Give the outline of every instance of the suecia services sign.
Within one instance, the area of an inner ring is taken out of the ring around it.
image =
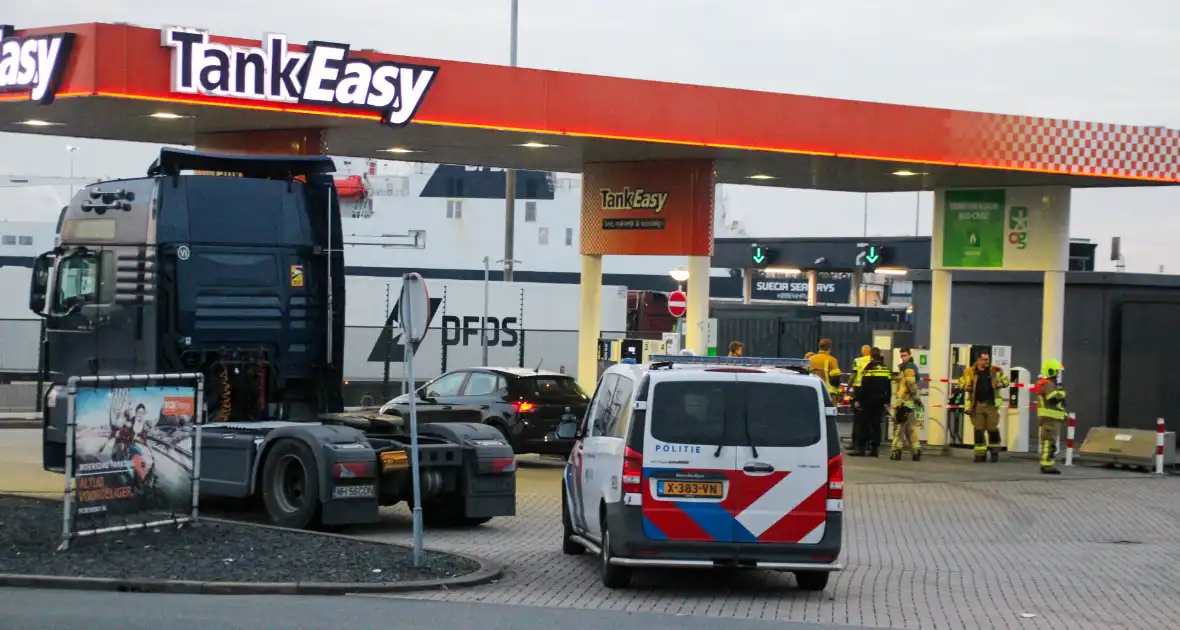
[[[74,33],[57,33],[17,37],[13,25],[0,25],[0,92],[30,92],[30,100],[43,104],[51,104],[57,93],[70,57],[75,37]]]
[[[225,45],[211,42],[207,31],[177,27],[163,28],[163,46],[172,49],[171,91],[182,94],[196,94],[271,102],[305,104],[380,112],[384,124],[403,126],[412,120],[438,73],[439,67],[406,64],[392,61],[374,62],[350,55],[350,47],[345,44],[315,41],[309,43],[304,52],[289,50],[286,35],[268,33],[259,47]]]

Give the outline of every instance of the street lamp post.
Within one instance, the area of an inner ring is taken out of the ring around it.
[[[514,269],[514,233],[515,215],[516,189],[516,170],[509,167],[506,171],[505,178],[506,185],[505,196],[506,203],[505,210],[505,238],[503,264],[503,282],[512,282]],[[511,0],[510,21],[510,67],[517,67],[517,62],[518,4],[518,0]]]
[[[485,256],[483,259],[485,269],[484,280],[484,295],[483,314],[481,326],[481,335],[482,365],[486,367],[489,363],[488,326],[490,294],[490,269],[491,261],[490,257]],[[510,264],[518,264],[522,261],[516,260],[497,260],[496,263],[505,263],[505,269]]]
[[[67,145],[65,148],[69,155],[68,167],[69,187],[69,201],[72,201],[75,192],[74,185],[74,155],[78,148],[77,146]]]

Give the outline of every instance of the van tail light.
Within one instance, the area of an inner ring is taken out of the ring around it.
[[[626,447],[624,454],[622,481],[622,492],[625,494],[638,493],[642,493],[642,454],[630,447]]]
[[[828,466],[828,489],[827,498],[831,500],[842,500],[844,488],[843,465],[843,454],[839,454],[830,460]]]
[[[516,413],[526,413],[531,412],[535,410],[537,406],[536,404],[529,402],[521,401],[517,401],[512,404]]]

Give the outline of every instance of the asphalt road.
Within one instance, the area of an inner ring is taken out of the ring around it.
[[[419,601],[374,597],[198,596],[0,589],[0,628],[7,630],[156,630],[167,628],[171,630],[271,630],[278,627],[287,630],[338,630],[343,627],[364,628],[396,628],[404,630],[518,630],[563,627],[581,630],[830,630],[870,630],[863,626],[836,626],[800,623],[751,621],[719,618],[502,605]]]

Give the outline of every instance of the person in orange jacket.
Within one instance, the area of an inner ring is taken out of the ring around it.
[[[974,462],[998,462],[1002,440],[999,428],[1001,408],[1005,408],[1005,391],[1009,386],[1009,380],[1001,368],[990,365],[990,356],[986,353],[980,353],[973,365],[968,367],[957,382],[964,394],[963,401],[964,408],[971,421],[974,432]]]

